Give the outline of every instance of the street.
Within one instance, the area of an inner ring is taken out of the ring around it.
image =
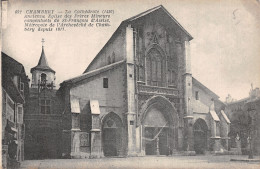
[[[238,169],[236,168],[247,169],[251,169],[260,168],[260,162],[251,162],[239,161],[244,159],[244,160],[248,159],[248,156],[236,156],[232,155],[232,156],[227,155],[219,156],[209,155],[205,156],[173,156],[169,157],[163,156],[156,157],[158,156],[133,157],[123,158],[112,158],[90,159],[65,159],[43,160],[31,160],[23,161],[20,168],[25,169],[56,169],[60,168],[65,169],[80,169],[84,168],[93,169],[101,168],[108,169],[115,169],[128,168],[132,169],[143,168],[151,169],[160,168],[164,169],[173,168],[195,168],[199,169],[204,168],[211,168],[209,169],[221,168],[221,169],[225,168],[232,169],[230,168]],[[260,160],[260,157],[258,156],[253,158]],[[237,161],[229,161],[232,159],[236,159]]]

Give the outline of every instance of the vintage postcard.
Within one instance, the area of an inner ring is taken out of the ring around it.
[[[260,0],[223,0],[215,1],[197,0],[170,0],[156,1],[146,0],[142,1],[134,0],[77,0],[73,1],[65,0],[1,0],[1,25],[2,137],[2,168],[139,168],[258,168],[260,164],[260,76]]]

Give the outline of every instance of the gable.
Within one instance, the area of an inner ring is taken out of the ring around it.
[[[156,31],[146,29],[150,32],[144,32],[144,28],[142,33],[149,35],[144,38],[148,38],[146,46],[148,46],[154,43],[160,44],[163,47],[166,43],[161,41],[166,39],[169,40],[179,42],[182,40],[192,40],[193,38],[177,21],[162,5],[155,7],[139,14],[123,21],[104,46],[88,66],[84,73],[100,68],[109,64],[114,52],[116,62],[125,59],[125,28],[130,24],[135,30],[150,24],[146,24],[151,21],[152,27],[156,26]]]
[[[154,17],[152,18],[156,19],[162,23],[169,26],[170,27],[178,28],[178,31],[180,31],[189,39],[187,40],[192,40],[193,38],[181,25],[165,8],[161,5],[157,6],[141,13],[126,20],[122,22],[124,22],[134,24],[132,23],[137,22],[144,19],[145,18],[150,17]]]

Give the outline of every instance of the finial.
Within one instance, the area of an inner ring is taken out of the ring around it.
[[[45,41],[43,37],[41,43],[42,41],[42,47],[44,47],[44,43]]]

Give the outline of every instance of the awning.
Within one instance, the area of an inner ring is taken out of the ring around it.
[[[73,98],[71,100],[71,112],[74,113],[80,113],[80,110],[79,99]]]
[[[220,121],[219,117],[218,116],[215,111],[212,111],[211,109],[210,114],[214,121]]]
[[[90,106],[92,115],[93,114],[100,114],[100,111],[99,104],[98,100],[90,100]]]

